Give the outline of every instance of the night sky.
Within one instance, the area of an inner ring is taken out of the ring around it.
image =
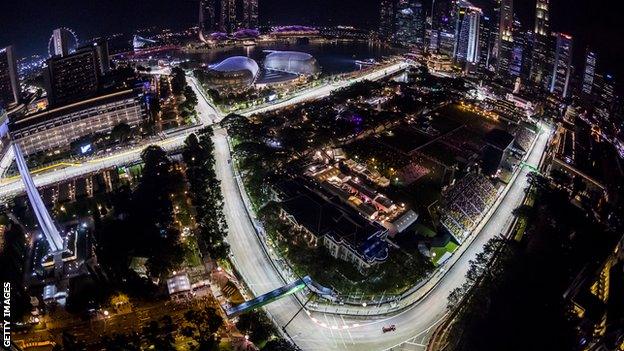
[[[127,32],[151,26],[160,26],[180,29],[194,25],[197,19],[198,0],[4,0],[0,0],[0,46],[15,44],[18,55],[23,56],[34,53],[45,53],[47,42],[53,28],[64,26],[74,29],[81,39],[118,32]],[[551,0],[551,22],[554,30],[569,32],[574,35],[577,57],[581,56],[585,46],[590,45],[600,53],[602,66],[624,80],[624,64],[617,61],[624,57],[624,25],[620,12],[616,10],[615,0]],[[286,24],[349,24],[361,26],[377,27],[379,0],[259,0],[261,21],[265,23]],[[515,0],[516,14],[525,26],[532,27],[534,0]],[[473,0],[478,5],[487,0]],[[425,6],[429,7],[429,0],[424,0]]]

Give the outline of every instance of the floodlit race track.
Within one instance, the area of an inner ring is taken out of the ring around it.
[[[468,262],[480,252],[487,241],[504,231],[509,225],[513,209],[520,205],[525,195],[524,189],[528,186],[527,175],[530,171],[527,166],[520,170],[515,180],[487,221],[470,246],[461,257],[446,273],[438,285],[424,298],[405,310],[393,316],[368,318],[362,317],[357,318],[326,313],[301,313],[288,325],[287,334],[304,350],[383,350],[392,348],[394,350],[423,350],[434,326],[445,316],[448,293],[463,283],[469,266]],[[277,288],[284,284],[269,259],[264,253],[246,209],[233,170],[228,162],[230,155],[225,131],[221,129],[214,136],[218,176],[222,181],[222,187],[225,203],[224,211],[229,227],[228,243],[230,243],[235,266],[247,284],[256,296]],[[285,325],[302,306],[292,295],[264,307],[279,326]],[[550,135],[550,130],[543,129],[526,161],[528,165],[538,166]],[[382,333],[382,325],[394,324],[398,327],[395,332]]]
[[[448,293],[464,282],[469,261],[479,252],[487,241],[505,230],[509,224],[513,209],[519,205],[524,197],[524,190],[528,185],[526,176],[530,170],[526,167],[520,170],[496,209],[491,212],[482,229],[464,253],[446,273],[436,287],[421,300],[397,314],[384,317],[358,317],[344,316],[328,313],[299,313],[287,327],[286,334],[304,350],[423,350],[433,328],[446,313],[446,304]],[[222,129],[217,129],[214,137],[217,175],[220,179],[224,198],[224,210],[229,230],[228,241],[231,245],[232,259],[237,270],[253,293],[257,296],[284,285],[283,280],[264,252],[248,213],[238,182],[231,167],[229,147],[226,132]],[[37,186],[54,183],[69,178],[138,160],[143,146],[86,162],[33,176]],[[244,114],[260,113],[329,95],[332,91],[362,79],[378,79],[404,68],[407,64],[397,63],[384,70],[374,71],[361,78],[322,86],[305,91],[286,101],[258,108]],[[197,109],[200,117],[200,126],[172,134],[164,139],[154,143],[166,149],[178,148],[190,133],[201,127],[218,121],[223,117],[198,89],[194,80],[190,79],[190,85],[197,93],[199,100]],[[263,307],[281,328],[298,312],[302,305],[292,295]],[[542,130],[526,161],[530,165],[537,166],[545,149],[551,130]],[[0,197],[9,197],[23,191],[23,185],[15,178],[0,179]],[[395,324],[397,328],[394,332],[382,333],[382,325]]]

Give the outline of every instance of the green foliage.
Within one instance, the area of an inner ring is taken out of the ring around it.
[[[181,334],[187,337],[193,338],[199,345],[197,350],[218,350],[220,339],[217,333],[220,328],[224,326],[224,321],[214,308],[209,307],[201,310],[190,310],[185,313],[184,316],[186,323],[181,329]]]
[[[257,311],[251,311],[240,316],[236,324],[237,329],[243,333],[249,336],[249,340],[257,344],[267,341],[271,335],[276,334],[276,330],[272,323],[264,313]]]
[[[126,282],[126,285],[135,287],[134,292],[141,293],[149,290],[129,269],[131,256],[148,257],[147,266],[150,277],[163,278],[182,264],[184,256],[184,247],[180,241],[180,233],[174,225],[173,202],[174,194],[182,192],[184,188],[183,178],[180,172],[162,149],[156,146],[149,146],[142,153],[143,168],[138,184],[134,190],[127,187],[120,188],[112,197],[113,213],[103,219],[95,218],[95,235],[97,242],[96,248],[99,260],[113,282]]]
[[[117,140],[121,142],[125,142],[132,134],[132,130],[130,126],[126,123],[123,122],[118,124],[114,127],[113,128],[111,132],[111,137],[115,140]]]
[[[179,67],[175,67],[172,69],[171,90],[174,95],[182,95],[186,86],[186,80],[185,73],[183,69]]]
[[[213,154],[214,150],[214,145],[211,138],[213,134],[212,129],[205,129],[199,132],[199,138],[194,133],[186,139],[183,154],[183,159],[187,167],[186,173],[189,184],[191,198],[197,213],[198,232],[197,236],[199,248],[202,252],[207,253],[214,259],[225,259],[229,253],[229,246],[224,240],[227,233],[227,226],[223,210],[223,200],[219,181],[214,170],[215,159]]]
[[[301,350],[298,347],[287,340],[280,338],[277,339],[269,340],[261,350],[264,351],[297,351]]]

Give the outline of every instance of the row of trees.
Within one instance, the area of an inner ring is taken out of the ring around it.
[[[191,199],[197,213],[198,233],[197,237],[200,250],[204,253],[208,253],[212,259],[225,259],[229,253],[229,246],[224,240],[227,234],[227,226],[223,210],[223,198],[221,193],[220,182],[217,178],[215,170],[214,145],[211,138],[213,134],[212,127],[199,130],[198,135],[192,134],[186,139],[182,156],[187,167],[186,173],[189,184]]]
[[[142,174],[136,187],[122,186],[112,197],[112,212],[100,219],[98,211],[94,210],[95,235],[97,242],[96,249],[99,260],[113,282],[129,282],[134,275],[129,269],[132,256],[146,257],[148,273],[153,278],[164,278],[173,270],[182,264],[185,249],[180,240],[180,232],[174,224],[174,195],[184,191],[183,177],[178,167],[168,157],[165,151],[157,146],[149,146],[141,154],[143,165]]]

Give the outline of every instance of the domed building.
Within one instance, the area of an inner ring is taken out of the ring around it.
[[[264,69],[285,72],[300,75],[313,75],[319,72],[318,64],[315,58],[311,55],[307,53],[291,51],[271,51],[266,57],[264,63]]]
[[[259,67],[255,60],[242,56],[234,56],[226,59],[217,64],[210,66],[206,73],[207,83],[213,88],[237,88],[248,87],[254,83],[258,75]]]

